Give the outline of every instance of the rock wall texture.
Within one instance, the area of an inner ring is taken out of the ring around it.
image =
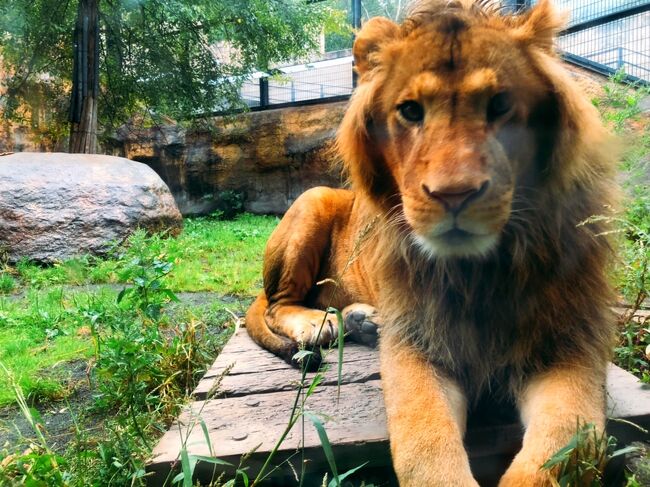
[[[0,157],[0,253],[12,263],[22,258],[49,263],[88,253],[101,254],[113,243],[121,241],[138,228],[154,231],[170,230],[173,235],[182,228],[182,217],[168,188],[156,173],[143,164],[112,156],[76,154],[23,152]]]
[[[246,113],[229,118],[215,118],[208,129],[185,129],[172,125],[143,129],[133,129],[127,126],[120,129],[108,150],[114,154],[147,164],[157,172],[170,188],[182,213],[186,215],[209,213],[218,207],[225,190],[244,194],[244,208],[255,213],[283,213],[298,196],[308,188],[319,185],[340,186],[342,181],[338,170],[331,168],[334,158],[331,146],[347,102],[338,102],[315,105]]]

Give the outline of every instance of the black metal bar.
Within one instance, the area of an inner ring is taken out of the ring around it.
[[[650,2],[643,5],[637,6],[624,9],[584,22],[572,25],[563,31],[560,35],[566,35],[581,31],[625,18],[640,14],[645,12],[650,11]]]
[[[362,5],[361,0],[352,0],[352,25],[355,30],[361,29],[361,19]],[[357,85],[357,81],[358,76],[356,71],[354,68],[354,61],[352,64],[352,84],[353,90]]]
[[[361,26],[361,12],[362,14],[361,0],[352,0],[352,25],[354,29],[359,29]]]
[[[262,77],[259,79],[260,97],[260,107],[267,107],[269,104],[269,88],[268,77]]]
[[[606,76],[610,76],[616,73],[616,70],[607,66],[568,52],[563,52],[562,55],[565,61],[590,70]],[[632,75],[626,74],[623,80],[631,84],[650,86],[650,82]]]
[[[324,98],[316,98],[304,100],[300,100],[295,102],[287,102],[274,104],[270,104],[266,106],[253,106],[246,109],[237,109],[216,111],[211,113],[192,116],[188,119],[203,118],[207,116],[218,116],[231,115],[248,111],[255,112],[273,109],[281,109],[295,107],[309,106],[318,104],[335,103],[349,100],[351,95],[347,94],[348,95],[341,95]]]

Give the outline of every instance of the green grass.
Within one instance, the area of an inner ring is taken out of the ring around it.
[[[48,291],[31,291],[23,298],[14,300],[0,299],[0,360],[15,376],[17,381],[30,399],[57,399],[64,396],[65,370],[61,365],[69,361],[88,358],[92,354],[93,348],[87,332],[87,313],[94,308],[106,307],[115,300],[116,292],[102,291],[95,293],[64,293],[59,287]],[[7,377],[0,373],[0,406],[12,403],[15,395],[8,386]]]
[[[261,276],[262,260],[266,243],[270,234],[277,224],[277,218],[248,215],[242,215],[237,220],[229,222],[216,222],[212,220],[201,218],[186,220],[185,229],[178,239],[174,239],[160,243],[166,247],[166,252],[175,260],[175,271],[168,281],[169,287],[176,291],[212,291],[222,294],[255,295],[261,287]]]
[[[173,271],[161,279],[172,292],[208,291],[223,295],[236,295],[246,300],[258,293],[261,286],[261,271],[264,246],[277,221],[276,217],[263,217],[244,214],[231,222],[207,218],[187,219],[182,233],[176,238],[166,238],[156,235],[147,237],[141,232],[134,235],[130,245],[117,249],[107,259],[81,257],[46,267],[27,262],[20,262],[13,268],[8,267],[0,273],[0,360],[15,376],[17,382],[30,400],[60,399],[68,393],[65,362],[90,358],[94,351],[89,329],[93,316],[115,314],[119,311],[116,301],[120,286],[102,287],[89,291],[79,291],[68,286],[96,284],[123,284],[128,280],[140,243],[150,256],[163,256],[173,264]],[[213,304],[192,310],[208,323],[227,306],[216,299]],[[4,374],[0,374],[0,407],[14,403],[14,395]],[[241,306],[234,302],[231,307],[241,311]],[[21,296],[10,296],[20,290]]]
[[[192,292],[203,291],[248,296],[256,294],[261,287],[261,270],[264,248],[268,237],[279,221],[276,217],[258,216],[244,214],[231,221],[223,221],[205,217],[186,219],[183,231],[177,238],[156,237],[147,242],[153,251],[169,256],[174,263],[174,273],[168,277],[166,282],[169,288],[176,292]],[[131,256],[128,249],[117,249],[108,258],[100,259],[89,257],[76,258],[47,267],[42,267],[29,262],[18,262],[15,271],[17,283],[23,287],[34,287],[41,288],[54,285],[80,285],[125,282],[120,273]],[[3,292],[2,277],[0,273],[0,292]],[[10,290],[17,288],[15,284]]]
[[[625,150],[620,168],[625,198],[621,215],[614,221],[619,233],[616,265],[613,272],[613,278],[620,295],[632,307],[621,319],[619,325],[619,340],[614,352],[614,362],[634,374],[644,382],[650,383],[650,324],[634,317],[636,309],[646,307],[650,292],[650,184],[650,117],[641,113],[640,102],[645,97],[650,96],[650,89],[632,87],[620,83],[620,74],[604,87],[604,96],[595,103],[607,123],[623,140]]]

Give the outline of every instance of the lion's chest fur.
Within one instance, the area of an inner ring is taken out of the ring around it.
[[[488,388],[499,394],[511,389],[512,383],[528,366],[520,358],[530,354],[535,340],[522,339],[524,316],[517,316],[518,310],[508,302],[508,296],[485,292],[480,289],[469,295],[463,290],[456,289],[441,281],[424,286],[410,284],[410,299],[397,298],[394,293],[384,293],[378,304],[379,309],[388,316],[385,332],[398,334],[402,339],[407,341],[418,351],[425,354],[430,361],[458,380],[471,398],[476,398]]]
[[[375,279],[380,282],[376,306],[384,318],[383,334],[396,336],[458,381],[473,401],[486,391],[496,395],[511,396],[519,391],[528,375],[544,370],[552,364],[571,359],[575,354],[606,358],[611,342],[612,321],[608,306],[608,287],[597,259],[604,252],[597,242],[569,232],[566,238],[568,247],[580,250],[575,252],[560,248],[545,254],[544,260],[530,252],[519,264],[513,258],[513,243],[505,237],[499,251],[491,258],[482,260],[436,261],[422,257],[413,246],[393,247],[394,255],[371,256]],[[580,240],[580,245],[572,237]]]

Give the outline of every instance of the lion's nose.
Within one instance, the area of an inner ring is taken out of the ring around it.
[[[442,186],[437,188],[431,189],[424,182],[422,185],[423,190],[429,198],[442,204],[446,210],[454,213],[458,213],[467,206],[470,202],[479,198],[486,192],[490,182],[486,180],[479,184],[473,185]]]

